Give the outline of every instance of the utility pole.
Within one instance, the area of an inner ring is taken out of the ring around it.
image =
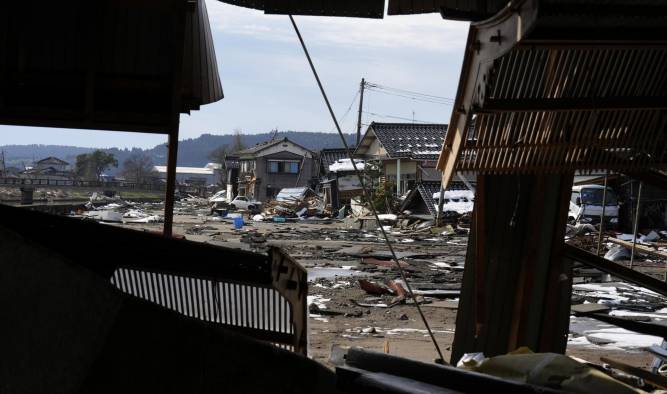
[[[365,84],[365,80],[363,77],[360,84],[360,99],[358,115],[357,131],[356,146],[358,147],[360,143],[361,137],[362,118],[363,102]]]

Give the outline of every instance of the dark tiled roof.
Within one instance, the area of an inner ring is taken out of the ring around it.
[[[433,198],[433,194],[439,191],[441,186],[441,182],[437,181],[422,181],[417,186],[417,190],[426,204],[427,207],[430,213],[435,216],[437,213],[435,209],[435,202]]]
[[[326,174],[329,172],[329,166],[338,160],[348,158],[345,148],[334,148],[332,149],[322,149],[320,152],[320,164]],[[350,147],[351,151],[354,152],[354,147]]]
[[[424,202],[430,214],[434,216],[437,214],[435,202],[433,195],[439,192],[441,187],[441,181],[421,181],[417,186],[415,190],[411,191],[405,200],[400,209],[403,210],[407,207],[418,194]],[[454,181],[449,184],[448,190],[468,190],[467,186],[462,182],[458,181]]]
[[[443,145],[444,139],[447,129],[447,124],[424,124],[402,123],[379,123],[373,122],[369,127],[373,130],[391,158],[410,158],[416,160],[437,160]]]
[[[51,156],[37,161],[37,164],[44,164],[51,163],[63,165],[68,165],[69,163],[63,160],[56,157]]]

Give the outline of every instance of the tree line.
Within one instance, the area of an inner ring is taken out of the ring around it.
[[[112,153],[105,152],[101,150],[96,150],[90,153],[80,154],[76,156],[76,162],[74,172],[79,179],[101,181],[105,171],[111,168],[118,168],[119,163]],[[149,155],[141,153],[133,153],[130,157],[123,162],[120,175],[128,181],[139,183],[148,183],[153,181],[157,178],[158,174],[154,169],[154,163]],[[209,159],[216,163],[224,163],[225,157],[230,154],[240,151],[246,148],[243,139],[243,135],[240,130],[235,130],[234,137],[231,145],[222,145],[212,150],[208,155]]]
[[[81,154],[76,156],[76,162],[74,172],[79,179],[101,181],[103,173],[112,167],[117,168],[119,163],[113,154],[105,152],[101,150],[95,150],[94,152]],[[152,159],[147,155],[139,153],[135,153],[123,162],[123,169],[120,173],[126,180],[137,183],[148,183],[154,181],[159,174],[155,171]]]

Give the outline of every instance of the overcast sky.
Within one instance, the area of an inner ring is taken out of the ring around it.
[[[206,0],[213,33],[218,65],[225,98],[217,103],[207,105],[189,115],[181,116],[180,139],[195,138],[203,133],[230,134],[235,128],[247,133],[267,132],[275,128],[286,130],[334,132],[333,126],[307,62],[287,16],[265,15],[259,11],[229,5],[213,0]],[[361,78],[377,84],[451,98],[455,96],[468,27],[467,23],[446,21],[436,14],[408,16],[388,16],[379,20],[349,18],[295,17],[338,117],[347,112],[358,89]],[[97,132],[0,126],[0,145],[37,143],[97,147],[150,147],[166,141],[166,137],[134,133]],[[364,114],[364,124],[373,121],[401,121],[387,116],[433,122],[448,123],[452,106],[412,100],[369,91],[364,97],[364,110],[373,114]],[[354,132],[356,125],[357,102],[341,123],[346,132]]]

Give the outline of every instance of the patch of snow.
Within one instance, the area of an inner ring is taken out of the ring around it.
[[[344,158],[338,160],[330,165],[329,166],[329,172],[348,171],[354,171],[354,167],[351,160],[348,158]],[[356,159],[355,158],[354,162],[359,170],[363,170],[365,165],[364,160]]]
[[[622,328],[614,327],[612,328],[607,328],[596,330],[584,331],[587,336],[601,339],[613,342],[613,345],[622,348],[640,348],[662,343],[662,338],[654,336],[638,334],[624,329]]]
[[[397,335],[405,333],[413,333],[428,334],[428,331],[424,329],[408,328],[393,328],[395,329],[390,329],[385,332],[388,335]],[[454,333],[454,330],[432,330],[433,333]]]
[[[325,303],[330,301],[332,299],[326,299],[322,297],[324,296],[318,295],[309,296],[311,295],[307,296],[307,305],[314,304],[320,309],[325,309],[327,308],[325,304]]]
[[[641,316],[662,319],[667,318],[667,314],[653,313],[647,313],[639,312],[624,310],[614,310],[610,312],[609,313],[610,316]]]
[[[397,219],[397,215],[393,214],[379,214],[378,217],[381,221],[385,220],[390,221],[396,221]]]

